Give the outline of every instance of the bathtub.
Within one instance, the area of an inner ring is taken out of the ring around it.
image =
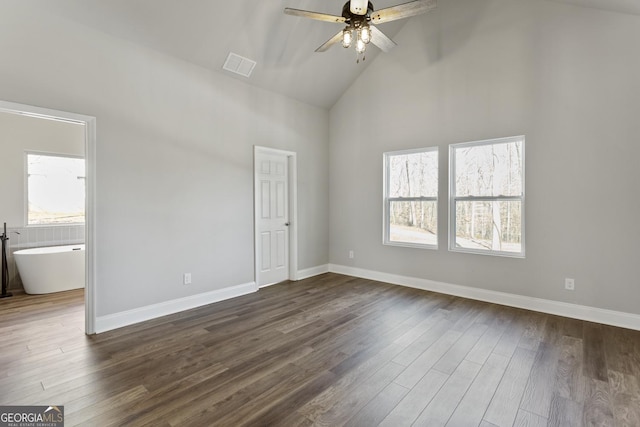
[[[80,245],[60,246],[36,248],[20,250],[13,253],[26,294],[44,294],[81,288],[85,288],[85,244]]]

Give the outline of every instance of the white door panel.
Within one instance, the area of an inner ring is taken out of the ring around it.
[[[283,154],[261,153],[257,152],[255,161],[256,187],[256,214],[260,213],[256,223],[259,238],[256,247],[256,259],[260,260],[259,269],[257,273],[258,286],[263,286],[283,281],[289,279],[289,227],[288,174],[288,157]]]
[[[260,200],[261,205],[262,219],[269,220],[271,215],[271,211],[270,204],[271,206],[270,197],[270,185],[271,185],[269,181],[264,181],[264,179],[261,183],[261,202]]]
[[[270,256],[271,252],[271,239],[270,234],[272,233],[266,232],[262,232],[261,235],[261,270],[262,272],[271,270],[271,260]]]

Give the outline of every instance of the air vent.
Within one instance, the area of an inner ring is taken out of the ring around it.
[[[251,74],[256,64],[256,62],[231,52],[228,56],[223,66],[223,69],[243,76],[248,78]]]

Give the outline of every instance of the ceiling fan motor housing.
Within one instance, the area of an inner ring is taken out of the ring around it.
[[[347,1],[343,7],[342,16],[346,19],[348,23],[355,21],[366,21],[370,20],[370,15],[374,10],[373,4],[370,2],[368,2],[367,10],[366,14],[360,15],[355,14],[351,12],[350,7],[350,1]]]

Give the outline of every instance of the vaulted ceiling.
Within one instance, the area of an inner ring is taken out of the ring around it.
[[[323,53],[314,53],[315,49],[339,31],[340,25],[285,15],[282,10],[286,7],[311,10],[340,16],[344,0],[284,0],[280,1],[232,0],[37,0],[38,5],[48,11],[112,35],[165,53],[218,72],[224,72],[221,67],[230,51],[258,62],[251,78],[235,77],[256,86],[314,105],[330,108],[358,76],[380,52],[375,46],[367,50],[365,61],[357,64],[355,50],[336,46]],[[636,0],[551,0],[582,6],[640,15],[640,2]],[[404,20],[380,25],[380,29],[393,38],[404,24]],[[372,0],[375,9],[383,9],[409,0]],[[409,19],[425,19],[420,16]]]

